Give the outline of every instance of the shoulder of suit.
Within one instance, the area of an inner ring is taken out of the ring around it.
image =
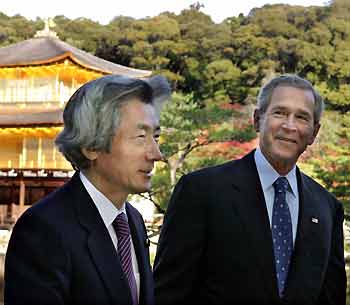
[[[322,186],[322,185],[312,178],[306,174],[300,171],[300,174],[304,184],[305,184],[309,187],[318,192],[324,193],[325,194],[333,196]]]
[[[221,174],[226,172],[230,172],[235,169],[236,160],[235,160],[214,166],[206,167],[189,173],[183,176],[190,179],[194,179],[199,178],[211,176],[216,176],[217,174]]]
[[[302,178],[304,183],[305,184],[311,189],[312,189],[314,194],[315,194],[323,200],[323,202],[326,198],[328,202],[338,208],[342,206],[341,202],[331,193],[324,187],[319,183],[309,176],[302,172],[300,172]]]
[[[198,179],[200,180],[205,179],[225,179],[226,176],[228,179],[232,179],[235,177],[241,177],[243,174],[250,173],[256,169],[254,159],[254,150],[239,159],[233,160],[214,166],[207,167],[194,171],[183,176],[183,179],[195,180]]]
[[[143,219],[142,215],[132,204],[127,201],[126,200],[126,204],[125,202],[127,212],[131,213],[135,216],[139,218],[143,221]]]
[[[232,181],[234,178],[239,176],[239,172],[237,170],[235,165],[237,161],[230,161],[220,165],[203,168],[184,175],[181,177],[176,186],[175,191],[178,191],[186,189],[187,191],[196,192],[199,190],[207,190],[212,189],[212,186],[216,188],[220,186],[224,188],[229,184],[232,184]]]
[[[141,214],[130,202],[126,201],[125,204],[126,209],[133,212],[138,214],[141,215]]]
[[[72,191],[70,187],[70,181],[65,184],[47,195],[35,203],[24,212],[21,217],[24,217],[34,219],[40,219],[44,222],[53,224],[56,222],[64,222],[74,213],[72,207],[72,201],[74,200],[72,195]]]

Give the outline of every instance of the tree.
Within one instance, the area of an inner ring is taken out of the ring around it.
[[[228,104],[223,102],[203,104],[196,103],[192,95],[185,95],[174,93],[171,101],[162,112],[161,120],[162,132],[160,144],[162,152],[164,156],[163,162],[157,166],[156,173],[153,180],[153,190],[149,197],[154,203],[158,207],[159,211],[164,211],[167,205],[172,189],[181,175],[204,166],[213,165],[224,162],[227,158],[224,153],[217,153],[216,156],[205,156],[202,150],[212,144],[235,140],[236,141],[249,141],[256,136],[246,112],[236,110]],[[246,125],[236,129],[234,124],[242,120],[247,121]]]
[[[136,19],[117,15],[108,25],[104,26],[85,18],[71,20],[63,16],[56,16],[54,19],[59,37],[67,42],[103,58],[122,65],[151,70],[155,73],[160,73],[168,77],[174,89],[177,108],[168,110],[170,115],[164,123],[169,125],[164,136],[169,144],[162,144],[165,150],[172,148],[173,154],[167,155],[168,163],[164,162],[164,170],[158,170],[159,175],[163,172],[172,186],[179,174],[206,164],[215,164],[216,160],[208,158],[212,154],[218,155],[219,148],[212,143],[239,138],[250,138],[254,133],[244,124],[233,127],[228,118],[218,122],[212,118],[213,114],[222,115],[224,107],[236,107],[253,103],[261,85],[273,75],[281,73],[296,73],[310,80],[325,98],[327,113],[331,111],[336,113],[336,121],[345,121],[338,117],[349,116],[350,104],[350,2],[346,0],[334,0],[324,7],[307,7],[284,5],[267,5],[261,8],[253,9],[248,16],[231,17],[219,24],[214,23],[210,17],[201,11],[202,5],[199,1],[178,14],[166,12],[152,18]],[[0,44],[3,46],[33,37],[35,32],[43,26],[43,20],[29,21],[18,15],[10,17],[0,13]],[[323,146],[323,151],[329,151],[334,158],[341,163],[346,152],[335,147],[339,144],[328,143]],[[312,155],[310,160],[329,157],[319,154]],[[350,129],[345,122],[343,127],[337,125],[334,129]],[[313,170],[312,175],[321,177],[323,173]],[[230,154],[219,154],[222,161]],[[330,169],[329,165],[321,164],[320,168]],[[328,177],[336,183],[338,176]],[[341,173],[340,168],[334,168],[334,172]],[[191,128],[180,125],[189,123]],[[341,191],[334,189],[340,197]],[[190,118],[190,113],[197,116]],[[179,117],[186,118],[183,122]],[[178,143],[171,142],[176,139]]]
[[[347,115],[342,115],[334,111],[326,113],[322,121],[322,128],[316,144],[306,156],[304,156],[302,167],[311,175],[315,178],[339,199],[343,202],[347,214],[350,215],[350,181],[349,177],[350,169],[350,154],[349,150],[350,142],[350,117]]]
[[[204,71],[204,77],[207,97],[214,97],[216,93],[221,92],[219,93],[223,95],[229,97],[230,100],[233,101],[237,100],[239,84],[241,73],[240,69],[233,65],[232,61],[225,59],[221,60],[217,60],[212,62],[207,65]]]

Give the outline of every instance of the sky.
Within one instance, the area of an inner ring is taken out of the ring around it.
[[[129,16],[137,19],[147,17],[153,17],[163,12],[168,11],[178,14],[184,9],[189,8],[190,5],[197,2],[198,0],[105,0],[91,1],[83,0],[60,0],[56,1],[40,0],[0,0],[0,12],[4,13],[9,16],[19,14],[29,19],[35,20],[38,17],[43,18],[54,17],[57,15],[63,15],[69,19],[73,19],[83,17],[105,24],[109,23],[115,16]],[[282,3],[296,5],[311,6],[309,5],[321,6],[325,4],[328,0],[199,0],[205,7],[200,10],[211,16],[212,20],[217,23],[222,22],[226,17],[238,16],[241,12],[246,16],[253,7],[261,7],[266,4],[271,4]]]

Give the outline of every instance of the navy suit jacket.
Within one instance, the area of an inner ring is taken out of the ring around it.
[[[165,216],[154,265],[156,305],[195,304],[262,304],[266,305],[279,304],[317,305],[322,304],[344,305],[346,285],[343,240],[343,210],[341,204],[321,186],[311,179],[297,170],[300,205],[296,240],[284,298],[280,299],[277,286],[271,230],[264,197],[254,159],[253,151],[242,159],[192,173],[181,178],[174,191]]]
[[[59,305],[63,304],[82,305],[100,305],[104,304],[125,305],[131,305],[132,301],[127,280],[122,271],[119,259],[107,229],[95,205],[83,185],[77,172],[69,182],[27,210],[18,220],[13,230],[6,255],[5,268],[5,287],[4,294],[5,304],[32,305]],[[149,258],[146,230],[140,213],[127,202],[126,210],[139,267],[140,277],[140,305],[154,305],[153,281]]]

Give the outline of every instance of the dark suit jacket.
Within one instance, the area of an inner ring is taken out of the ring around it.
[[[32,305],[59,305],[63,304],[82,305],[100,305],[104,304],[125,305],[131,305],[132,301],[126,278],[123,274],[118,256],[109,234],[97,209],[76,173],[70,181],[53,193],[26,211],[17,222],[13,230],[6,256],[5,267],[5,304]],[[140,273],[140,305],[154,305],[154,294],[152,274],[150,266],[146,232],[142,217],[137,210],[127,203],[126,208]]]
[[[166,213],[157,251],[154,269],[156,305],[183,304],[215,304],[219,305],[232,304],[297,304],[304,305],[327,304],[344,305],[346,282],[343,243],[343,210],[341,204],[322,187],[310,178],[297,171],[300,204],[297,234],[292,261],[284,297],[281,301],[278,295],[271,230],[263,194],[252,152],[242,159],[192,173],[181,178],[174,191]]]

